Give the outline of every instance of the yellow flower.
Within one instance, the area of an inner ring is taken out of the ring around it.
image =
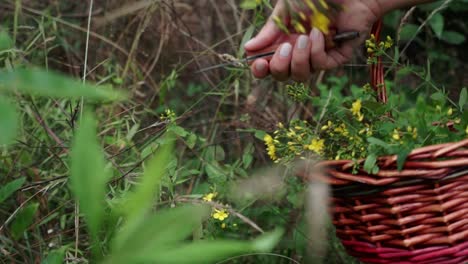
[[[326,34],[330,33],[329,32],[329,28],[330,22],[329,18],[322,13],[317,11],[312,15],[311,24],[312,27],[315,27],[323,33]]]
[[[396,129],[394,129],[392,136],[393,139],[396,140],[400,140],[400,138],[399,131]]]
[[[347,129],[345,124],[343,122],[342,124],[334,129],[334,133],[335,132],[342,134],[344,136],[348,136],[349,134],[348,130]]]
[[[317,9],[317,8],[311,0],[304,0],[307,5],[311,10],[313,14],[311,15],[310,20],[311,27],[315,27],[323,33],[328,35],[329,31],[330,19],[324,14]],[[328,5],[324,1],[320,1],[320,3],[324,8],[328,9]]]
[[[332,127],[333,123],[330,121],[328,121],[326,125],[322,126],[321,130],[326,130]]]
[[[362,107],[361,100],[359,99],[355,101],[352,105],[351,112],[352,110],[353,115],[357,116],[358,115],[360,114],[361,108]]]
[[[267,148],[267,152],[271,160],[273,160],[273,161],[277,159],[276,152],[276,147],[273,145],[269,145]]]
[[[213,213],[212,217],[215,219],[222,221],[227,218],[229,217],[229,213],[224,209],[218,210],[219,209],[214,209],[215,212]]]
[[[305,34],[306,33],[306,29],[305,28],[299,21],[294,20],[292,23],[293,23],[294,28],[297,33]]]
[[[354,116],[356,116],[357,120],[361,122],[364,118],[364,116],[361,112],[362,104],[360,99],[358,99],[352,104],[351,111]]]
[[[384,43],[384,48],[387,49],[391,48],[392,47],[394,42],[393,43],[393,39],[389,36],[388,37],[387,35],[386,40]]]
[[[203,195],[203,200],[207,202],[211,202],[213,199],[213,197],[214,199],[217,195],[216,191],[215,193],[209,193],[204,196]]]
[[[451,108],[449,108],[447,112],[447,115],[450,116],[453,114],[453,109]]]
[[[323,151],[324,147],[324,140],[322,139],[312,139],[311,143],[312,144],[308,145],[308,149],[317,153],[318,154],[319,154]]]
[[[417,128],[414,128],[412,133],[412,137],[415,139],[416,139],[418,135]]]
[[[269,156],[272,160],[276,160],[277,159],[276,152],[276,148],[274,144],[274,139],[268,134],[267,133],[264,137],[264,141],[266,146],[267,146],[267,152]]]
[[[325,0],[319,0],[320,3],[323,8],[328,9],[329,9],[328,5]]]
[[[303,21],[306,21],[307,19],[307,17],[305,13],[301,11],[301,12],[298,13],[300,17]]]

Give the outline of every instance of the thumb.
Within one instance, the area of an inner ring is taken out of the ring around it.
[[[279,0],[267,22],[258,34],[252,39],[247,42],[244,46],[245,50],[250,52],[265,48],[273,44],[280,36],[282,32],[276,25],[272,17],[279,16],[283,16],[286,12],[286,7],[283,1]]]
[[[275,41],[277,39],[280,37],[281,32],[272,19],[269,19],[265,26],[262,29],[258,34],[257,36],[247,42],[244,46],[245,50],[248,51],[254,51],[262,49],[272,45]]]

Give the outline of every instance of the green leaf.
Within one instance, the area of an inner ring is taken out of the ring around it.
[[[47,256],[46,258],[42,260],[41,264],[60,264],[64,263],[66,247],[64,246],[59,249],[51,251]]]
[[[113,249],[110,259],[116,260],[108,263],[113,263],[118,260],[121,263],[136,263],[131,259],[144,255],[149,254],[156,251],[160,252],[169,245],[176,245],[176,243],[184,241],[192,232],[210,213],[210,208],[206,206],[196,206],[192,205],[160,210],[150,217],[144,216],[140,217],[131,222],[127,222],[125,226],[118,232],[113,244]]]
[[[400,38],[402,41],[406,41],[411,39],[416,35],[418,30],[418,26],[414,24],[407,24],[403,26],[401,31],[400,34]]]
[[[406,160],[411,151],[410,149],[402,149],[397,155],[397,167],[400,172],[403,168]]]
[[[210,164],[206,164],[205,169],[205,170],[210,181],[217,183],[225,182],[227,177],[225,173],[218,163],[216,162],[214,162]]]
[[[244,153],[242,157],[243,168],[246,169],[252,164],[253,159],[253,155],[250,153]]]
[[[264,138],[267,133],[265,131],[261,130],[255,130],[254,136],[258,139],[263,141]]]
[[[8,198],[15,192],[19,189],[21,188],[21,187],[24,183],[26,179],[25,177],[21,177],[8,183],[2,187],[0,189],[0,204],[6,200]]]
[[[171,134],[167,134],[161,142],[160,148],[149,162],[140,181],[133,191],[128,193],[122,198],[123,202],[122,208],[123,212],[127,217],[134,218],[140,217],[146,214],[151,209],[155,199],[158,195],[160,190],[162,178],[166,175],[167,166],[170,162],[171,158],[171,153],[173,150],[174,138]]]
[[[377,158],[376,154],[375,153],[371,153],[366,159],[364,163],[364,167],[363,167],[366,172],[370,174],[373,172],[373,168],[376,166]]]
[[[19,69],[12,72],[4,71],[0,71],[0,91],[18,91],[24,93],[43,96],[57,97],[76,98],[85,97],[89,99],[93,99],[106,101],[119,100],[126,98],[122,93],[100,86],[88,84],[83,84],[81,81],[70,78],[60,74],[39,69]]]
[[[252,244],[253,250],[257,252],[266,252],[271,251],[274,247],[279,241],[283,235],[284,234],[284,230],[280,228],[276,228],[273,232],[267,233],[264,234],[253,241]]]
[[[390,148],[390,145],[383,141],[379,139],[373,137],[369,137],[367,140],[370,144],[380,146],[387,150],[391,149]]]
[[[36,203],[32,203],[21,209],[16,216],[15,220],[14,221],[11,226],[11,230],[12,236],[15,240],[19,239],[26,230],[30,225],[33,222],[35,214],[40,204]]]
[[[255,30],[255,24],[253,24],[248,27],[243,36],[241,43],[239,47],[240,47],[238,54],[239,57],[243,57],[245,53],[245,49],[243,48],[245,44],[246,43],[251,39]]]
[[[237,256],[242,254],[258,252],[267,252],[271,251],[281,238],[283,234],[283,232],[280,228],[270,233],[267,233],[250,242],[246,241],[220,240],[204,241],[200,241],[175,245],[171,247],[167,247],[163,250],[153,250],[145,254],[139,255],[135,262],[152,262],[170,264],[201,263],[199,264],[214,263],[217,261],[226,260],[231,257]]]
[[[442,40],[450,44],[457,45],[461,44],[466,41],[464,40],[466,39],[464,35],[460,33],[453,31],[444,31],[441,37]]]
[[[441,38],[443,32],[444,26],[444,18],[442,14],[438,13],[437,13],[429,20],[429,24],[434,32],[438,38]]]
[[[438,101],[442,103],[443,102],[445,101],[447,97],[444,93],[440,92],[436,92],[431,95],[431,99],[435,100],[433,101]]]
[[[210,146],[205,149],[204,155],[204,159],[209,162],[214,161],[223,161],[225,158],[225,152],[222,146],[218,145],[214,145],[216,146]]]
[[[463,110],[468,98],[468,95],[467,88],[465,87],[461,90],[459,98],[459,102],[458,103],[461,111],[463,111]]]
[[[0,29],[0,53],[4,51],[12,48],[13,46],[13,42],[7,31]]]
[[[186,143],[189,148],[192,149],[194,148],[197,140],[197,138],[196,134],[192,133],[190,133],[186,140]]]
[[[108,172],[105,168],[105,164],[104,155],[96,136],[96,121],[89,113],[85,113],[80,121],[72,146],[71,153],[71,164],[70,187],[74,194],[76,201],[79,202],[80,209],[83,214],[93,239],[97,239],[99,231],[102,225],[103,221],[105,207],[104,203],[105,199],[106,185],[106,181],[110,178]]]
[[[11,104],[5,97],[0,96],[0,145],[3,145],[12,143],[16,137],[17,132],[18,128],[18,120],[19,118],[16,109],[15,105]]]
[[[172,132],[178,136],[182,137],[183,138],[185,137],[190,133],[187,131],[183,128],[179,126],[175,125],[171,125],[167,130]]]
[[[244,9],[251,10],[249,9],[254,9],[256,8],[258,4],[257,5],[257,0],[243,0],[243,1],[240,5],[241,8]]]

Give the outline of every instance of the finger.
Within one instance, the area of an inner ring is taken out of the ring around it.
[[[331,50],[327,52],[325,48],[325,38],[323,34],[317,28],[313,28],[310,35],[311,42],[312,42],[310,54],[311,65],[313,70],[325,70],[335,68],[349,60],[352,56],[353,48],[351,45],[344,43],[341,47]]]
[[[293,80],[301,82],[308,80],[311,74],[310,63],[310,57],[311,41],[307,35],[301,35],[297,40],[293,51],[291,65],[291,75]]]
[[[254,61],[251,66],[251,70],[253,74],[256,78],[262,79],[266,77],[268,75],[269,71],[269,65],[267,60],[263,59],[258,59]]]
[[[273,57],[270,62],[270,70],[271,74],[276,80],[280,81],[284,81],[288,79],[289,78],[289,74],[290,66],[292,55],[292,45],[289,43],[284,43],[278,49]]]
[[[285,7],[283,1],[279,1],[272,13],[267,22],[258,34],[252,39],[245,43],[244,48],[248,51],[255,51],[266,47],[272,45],[277,38],[281,35],[281,30],[278,28],[273,20],[273,17],[280,16],[285,13]]]

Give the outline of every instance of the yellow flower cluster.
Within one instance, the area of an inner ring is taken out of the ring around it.
[[[346,137],[349,135],[349,132],[345,124],[343,123],[340,124],[340,125],[336,127],[333,131]]]
[[[331,23],[329,18],[325,12],[329,10],[329,6],[325,0],[318,0],[318,3],[316,4],[311,0],[305,0],[305,3],[311,12],[311,13],[308,17],[305,12],[300,11],[296,14],[292,15],[291,24],[296,32],[302,34],[306,34],[307,30],[303,23],[309,21],[311,28],[315,27],[316,28],[325,34],[329,34],[329,27]],[[280,30],[288,34],[290,33],[287,26],[283,22],[281,18],[277,16],[273,16],[273,20]]]
[[[269,156],[273,161],[277,160],[276,152],[276,148],[275,146],[273,137],[268,134],[267,133],[264,137],[264,141],[267,148],[267,152]]]
[[[365,127],[366,128],[364,128],[359,131],[359,135],[367,134],[365,135],[369,136],[372,136],[373,134],[372,127],[368,124],[366,122]]]
[[[160,115],[160,119],[163,121],[174,121],[176,119],[176,115],[174,111],[170,109],[166,109],[164,113]]]
[[[407,132],[410,134],[413,139],[417,139],[418,135],[418,131],[416,127],[412,128],[414,127],[408,126],[407,128]]]
[[[365,41],[365,43],[367,50],[368,53],[374,53],[380,50],[380,51],[384,51],[392,47],[394,43],[392,38],[389,36],[387,36],[385,41],[382,41],[378,43],[376,42],[376,38],[374,34],[371,34],[371,37]]]
[[[362,104],[360,99],[358,99],[352,104],[351,111],[353,115],[357,118],[357,120],[361,122],[364,118],[364,116],[361,112]]]

